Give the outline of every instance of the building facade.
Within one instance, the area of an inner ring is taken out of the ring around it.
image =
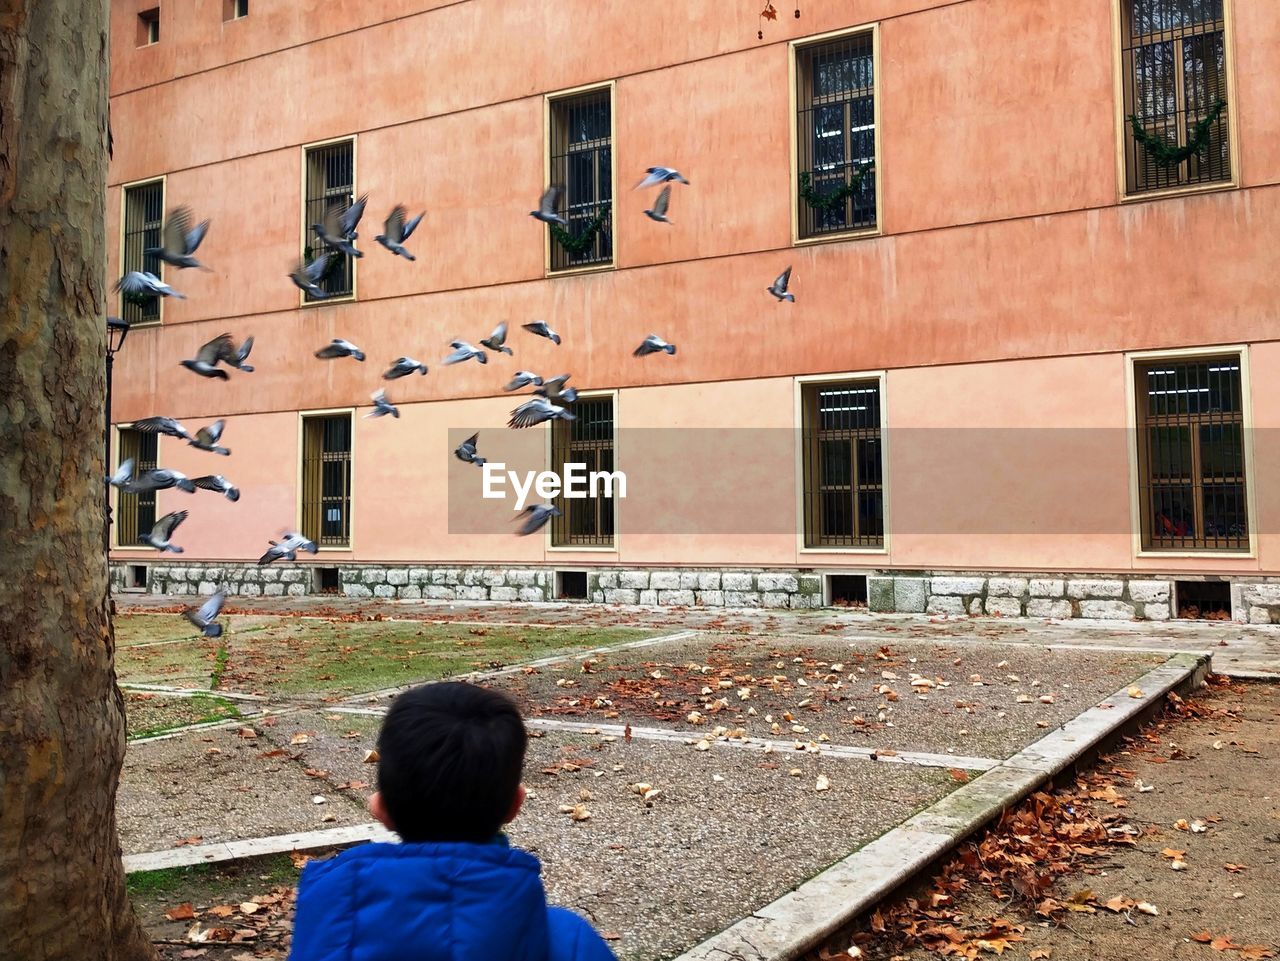
[[[1280,11],[1265,0],[1101,0],[1088,4],[999,0],[804,0],[761,20],[757,4],[725,0],[666,8],[597,0],[367,0],[358,4],[303,0],[113,1],[108,276],[150,268],[188,297],[120,303],[134,330],[115,364],[116,457],[231,479],[241,500],[177,491],[117,496],[112,555],[116,589],[395,597],[811,607],[852,601],[879,610],[1159,619],[1198,612],[1280,623],[1280,396],[1280,120]],[[557,501],[564,512],[532,537],[513,536],[513,502],[483,498],[481,472],[451,451],[478,430],[480,454],[522,470],[559,470],[566,462],[627,475],[627,493]],[[575,420],[512,431],[506,421],[525,393],[502,389],[519,369],[573,377]],[[358,260],[334,251],[313,297],[286,275],[330,250],[309,228],[367,193]],[[213,224],[198,254],[212,272],[165,268],[143,251],[159,240],[166,212],[185,204]],[[178,364],[220,333],[254,337],[253,372],[201,379]],[[159,413],[195,428],[223,418],[226,458],[130,426]],[[268,538],[296,527],[320,545],[295,566],[256,567]],[[514,354],[442,366],[457,337],[474,344],[505,320]],[[424,216],[401,259],[373,241],[396,203]],[[137,545],[159,513],[186,508],[180,557]],[[632,188],[654,164],[676,167],[691,183],[671,183],[669,225],[649,219],[660,187]],[[385,382],[380,373],[401,355],[425,361],[431,372]],[[368,360],[313,358],[333,337],[358,344]],[[549,183],[563,227],[527,216]],[[650,332],[678,346],[677,354],[631,355]],[[385,387],[400,416],[367,418],[377,388]],[[520,329],[538,319],[560,333],[559,346]],[[765,290],[788,266],[793,303]]]

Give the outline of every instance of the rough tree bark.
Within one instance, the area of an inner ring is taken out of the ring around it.
[[[125,743],[123,703],[113,672],[114,636],[108,610],[106,561],[103,552],[103,418],[106,297],[104,293],[108,0],[0,0],[0,957],[8,961],[131,961],[156,957],[127,900],[114,808]]]

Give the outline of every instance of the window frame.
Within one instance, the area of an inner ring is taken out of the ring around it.
[[[621,532],[619,523],[621,498],[615,495],[613,499],[613,534],[612,543],[608,545],[589,545],[557,544],[553,542],[554,517],[545,527],[544,548],[546,552],[559,554],[590,553],[616,554],[620,551]],[[579,401],[597,399],[610,398],[612,406],[613,428],[612,454],[614,471],[624,470],[620,465],[619,442],[620,425],[619,418],[619,390],[606,390],[581,391],[578,396]],[[548,423],[545,430],[546,439],[545,446],[547,470],[555,470],[554,455],[555,448],[553,435],[554,423]]]
[[[359,196],[358,133],[300,145],[300,189],[299,196],[300,238],[296,256],[305,260],[305,250],[312,235],[307,215],[308,179],[308,161],[310,151],[321,148],[349,142],[352,150],[352,174],[351,195],[353,200]],[[308,300],[305,292],[298,289],[298,305],[304,308],[352,302],[358,299],[359,258],[351,258],[351,290],[350,294],[334,295],[316,300]]]
[[[161,38],[161,7],[158,2],[157,5],[137,12],[137,31],[135,35],[135,48],[142,49],[160,44]],[[154,39],[151,38],[154,32]]]
[[[571,97],[603,90],[608,90],[610,109],[610,139],[611,157],[610,170],[611,192],[611,256],[608,262],[552,269],[552,240],[548,226],[539,222],[542,228],[544,252],[544,277],[559,277],[617,269],[619,257],[618,219],[617,115],[616,81],[611,80],[550,92],[543,95],[543,171],[542,190],[551,184],[552,144],[552,121],[553,103]]]
[[[788,105],[790,144],[789,155],[791,246],[802,246],[882,236],[884,232],[883,177],[878,166],[882,158],[882,107],[880,22],[874,21],[851,27],[792,40],[788,45],[789,97]],[[875,226],[836,231],[805,238],[800,235],[799,197],[799,89],[800,69],[799,56],[808,48],[864,33],[869,34],[872,48],[874,140],[876,170],[875,185],[876,221]]]
[[[1242,183],[1238,131],[1239,124],[1235,108],[1236,101],[1235,64],[1234,0],[1223,0],[1224,76],[1228,106],[1227,139],[1231,178],[1159,189],[1128,191],[1127,144],[1131,138],[1126,113],[1126,83],[1124,61],[1124,27],[1126,20],[1124,5],[1133,0],[1111,0],[1113,77],[1115,106],[1116,197],[1119,203],[1133,203],[1186,195],[1239,189]]]
[[[299,411],[297,431],[297,461],[295,503],[295,529],[303,534],[305,490],[305,422],[311,418],[347,415],[351,422],[351,437],[349,457],[350,467],[350,479],[348,491],[348,537],[346,546],[324,545],[317,539],[316,544],[319,552],[330,553],[351,553],[355,550],[357,513],[355,509],[355,495],[357,479],[357,429],[358,420],[355,416],[356,407],[340,407]]]
[[[795,440],[794,450],[796,533],[797,555],[889,555],[891,547],[891,518],[892,514],[890,437],[888,423],[887,370],[881,369],[793,377]],[[875,383],[879,392],[881,463],[881,485],[883,533],[880,546],[809,546],[807,542],[805,488],[805,444],[804,429],[805,388],[812,385],[835,384],[845,382]]]
[[[1258,540],[1255,463],[1253,445],[1253,417],[1249,351],[1247,344],[1229,344],[1180,350],[1128,352],[1123,355],[1125,366],[1128,439],[1131,539],[1133,557],[1141,559],[1193,558],[1200,559],[1245,560],[1258,558]],[[1205,548],[1193,549],[1183,548],[1163,549],[1145,547],[1143,534],[1146,506],[1143,499],[1142,459],[1139,451],[1138,392],[1137,368],[1157,361],[1173,363],[1228,356],[1238,355],[1240,366],[1242,452],[1248,549]]]
[[[118,235],[118,276],[122,278],[129,269],[126,264],[126,242],[128,222],[128,209],[129,191],[159,183],[161,191],[161,242],[163,242],[163,228],[167,198],[167,174],[124,183],[120,187],[120,213]],[[154,319],[143,319],[130,322],[131,329],[160,326],[164,323],[165,301],[169,298],[157,297],[158,313]],[[120,316],[125,317],[124,293],[116,293],[116,307]],[[163,282],[165,278],[165,265],[161,261],[158,275]]]
[[[112,485],[111,490],[111,505],[112,513],[110,551],[125,551],[154,552],[154,548],[142,543],[125,544],[120,541],[120,526],[118,521],[122,491]],[[123,432],[133,430],[133,421],[112,425],[112,461],[110,473],[114,474],[120,465],[123,446]],[[156,433],[156,462],[161,464],[161,445],[162,435]],[[156,511],[157,520],[160,516],[157,498]]]
[[[247,18],[249,14],[248,0],[224,0],[223,19],[223,23],[232,23]],[[244,4],[244,13],[240,13],[239,11],[242,1]]]

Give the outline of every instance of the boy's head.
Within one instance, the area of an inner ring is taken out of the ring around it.
[[[389,710],[379,736],[378,792],[370,800],[370,811],[407,841],[487,841],[518,812],[523,796],[521,776],[527,738],[523,720],[514,702],[501,693],[466,683],[445,682],[422,686],[398,695]]]

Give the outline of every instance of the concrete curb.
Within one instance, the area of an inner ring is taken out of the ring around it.
[[[1157,711],[1170,691],[1199,686],[1209,671],[1209,657],[1179,653],[1132,684],[1143,692],[1140,697],[1129,697],[1129,685],[1051,733],[770,904],[681,955],[677,961],[791,961],[820,944],[961,843],[968,836],[1148,713]]]
[[[227,842],[187,846],[167,850],[127,855],[123,859],[126,873],[131,873],[240,859],[299,850],[345,845],[368,841],[393,841],[398,839],[377,822],[322,830]]]

